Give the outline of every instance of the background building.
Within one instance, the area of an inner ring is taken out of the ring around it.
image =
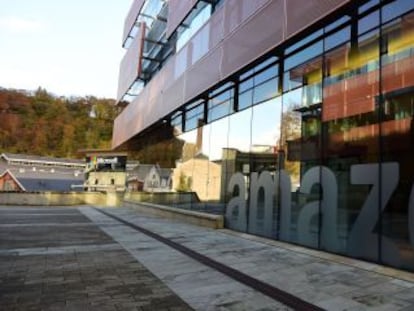
[[[86,152],[86,157],[85,180],[84,186],[87,191],[125,191],[126,187],[126,176],[127,154],[125,153],[98,150],[96,151],[90,151]]]
[[[172,170],[168,168],[162,168],[157,164],[138,164],[132,169],[127,172],[127,189],[131,191],[135,191],[156,192],[158,193],[163,192],[172,192]]]
[[[45,157],[30,155],[4,153],[0,155],[0,191],[38,192],[47,191],[57,191],[61,192],[78,191],[83,191],[84,174],[83,173],[85,165],[82,160]]]
[[[226,209],[226,226],[235,229],[414,271],[414,161],[414,2],[410,0],[382,1],[320,0],[243,0],[197,1],[193,0],[137,1],[133,3],[125,22],[123,41],[126,52],[121,64],[118,102],[125,107],[114,123],[113,146],[114,150],[138,150],[143,154],[155,144],[161,152],[153,155],[155,164],[159,156],[168,155],[172,163],[177,163],[177,174],[183,174],[180,165],[198,161],[201,153],[206,163],[220,164],[221,169],[186,170],[187,190],[197,191],[192,185],[207,183],[204,194],[199,196],[205,202],[215,201]],[[213,192],[211,181],[217,174],[221,175]]]

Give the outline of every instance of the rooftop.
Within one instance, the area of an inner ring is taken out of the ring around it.
[[[71,159],[63,158],[49,157],[33,155],[21,154],[5,153],[0,154],[0,158],[10,164],[30,164],[34,165],[36,164],[40,165],[57,166],[74,166],[82,168],[85,166],[85,161],[80,159]]]

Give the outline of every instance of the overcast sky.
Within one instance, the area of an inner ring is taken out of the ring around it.
[[[119,64],[124,53],[121,42],[124,20],[133,0],[0,0],[0,87],[34,90],[40,86],[57,95],[72,96],[82,96],[89,95],[116,98]]]

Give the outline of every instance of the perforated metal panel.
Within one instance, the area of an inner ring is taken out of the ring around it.
[[[249,19],[237,27],[226,39],[223,43],[223,56],[221,72],[223,78],[233,73],[279,44],[283,41],[284,27],[284,20],[283,16],[284,0],[275,0],[269,2],[258,10],[250,12],[250,15],[255,15],[254,18]],[[226,10],[226,17],[233,14]],[[246,12],[243,14],[248,17]],[[252,6],[249,8],[256,8]]]
[[[322,17],[327,15],[336,9],[349,1],[350,0],[305,0],[307,1],[299,0],[285,0],[286,4],[286,14],[285,18],[286,22],[286,38],[290,37],[307,27]]]
[[[259,0],[255,1],[247,0],[226,0],[210,19],[178,53],[169,59],[167,63],[146,86],[143,92],[118,117],[115,123],[113,144],[114,148],[122,144],[132,137],[159,120],[216,83],[234,73],[272,49],[276,47],[285,40],[349,1],[350,0]],[[170,0],[169,5],[167,33],[169,37],[195,5],[196,0]],[[333,118],[336,112],[332,111],[324,118]],[[133,122],[125,122],[127,113]],[[203,47],[194,47],[201,42],[203,42]]]

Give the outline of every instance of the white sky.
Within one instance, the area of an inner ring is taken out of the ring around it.
[[[115,98],[117,89],[119,65],[125,51],[121,46],[121,40],[124,21],[133,0],[0,0],[0,87],[33,90],[40,86],[59,96],[83,96],[88,95]]]

